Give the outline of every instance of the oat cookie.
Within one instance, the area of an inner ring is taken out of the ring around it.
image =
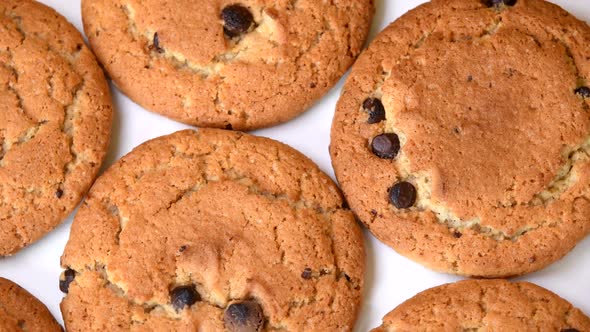
[[[188,124],[204,127],[229,128],[245,130],[269,126],[289,120],[307,109],[330,89],[349,67],[359,54],[367,36],[374,11],[373,0],[336,0],[330,1],[300,0],[82,0],[82,13],[86,33],[93,49],[117,86],[132,99],[147,109]]]
[[[554,4],[539,0],[497,1],[463,0],[435,0],[410,11],[383,31],[356,63],[338,104],[331,135],[331,154],[337,177],[353,210],[374,235],[400,253],[435,270],[470,276],[501,277],[523,274],[540,269],[562,257],[587,235],[590,228],[590,138],[590,47],[590,28]]]
[[[76,217],[62,260],[65,271],[60,286],[67,294],[61,305],[67,329],[71,331],[135,330],[150,331],[255,331],[281,329],[292,331],[351,331],[356,318],[363,284],[364,250],[360,229],[350,211],[344,208],[340,192],[333,182],[308,159],[291,148],[272,140],[224,130],[204,129],[197,131],[183,131],[147,142],[123,158],[98,179]]]
[[[45,305],[32,295],[16,284],[9,280],[0,277],[0,331],[14,332],[58,332],[63,331],[61,327],[56,321]]]
[[[92,53],[85,45],[81,35],[67,20],[52,9],[34,1],[22,0],[5,0],[0,2],[0,220],[0,256],[12,255],[23,247],[34,242],[57,226],[75,207],[90,186],[99,169],[109,142],[112,112],[109,90],[105,78]]]
[[[585,314],[557,295],[543,288],[527,282],[512,283],[504,280],[468,280],[436,287],[420,293],[402,304],[384,317],[382,326],[373,330],[373,332],[437,331],[546,331],[577,332],[590,330],[590,320]]]

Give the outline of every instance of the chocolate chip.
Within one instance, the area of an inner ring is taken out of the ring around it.
[[[386,119],[386,115],[384,107],[380,99],[374,98],[367,98],[363,103],[363,109],[369,113],[368,123],[373,124],[378,123]]]
[[[247,32],[254,23],[254,19],[251,13],[247,8],[237,4],[236,4],[225,7],[222,11],[221,16],[224,22],[224,32],[227,36],[231,38],[236,37],[242,34]]]
[[[305,268],[301,275],[302,278],[307,280],[310,279],[311,279],[312,274],[312,270],[309,268]]]
[[[579,330],[574,328],[568,328],[564,329],[561,329],[561,332],[579,332]]]
[[[62,189],[58,189],[55,193],[55,196],[59,199],[61,199],[63,195],[63,193],[64,193]]]
[[[351,282],[352,279],[351,278],[348,274],[344,273],[344,278],[348,281],[346,282]]]
[[[400,142],[399,137],[395,134],[382,134],[373,138],[371,145],[372,151],[377,157],[384,159],[394,159],[398,155],[400,148]]]
[[[458,231],[454,231],[453,234],[454,237],[456,238],[460,238],[462,237],[462,233]]]
[[[503,4],[509,6],[514,6],[517,2],[517,0],[484,0],[484,4],[488,7],[497,7]]]
[[[227,124],[225,127],[226,130],[233,130],[233,128],[232,124]]]
[[[69,286],[74,279],[75,279],[76,273],[75,271],[69,268],[64,271],[63,275],[63,279],[60,278],[59,285],[60,290],[64,293],[68,293],[69,289]]]
[[[173,307],[178,311],[182,310],[186,306],[190,306],[192,305],[201,299],[200,296],[196,290],[194,285],[188,285],[186,286],[180,286],[175,288],[170,292],[171,302]]]
[[[230,305],[226,310],[224,316],[224,322],[226,329],[232,332],[257,332],[262,330],[264,323],[264,318],[261,306],[256,301],[245,301],[241,302],[237,302]]]
[[[473,76],[472,75],[468,75],[467,80],[468,82],[472,82],[473,80]]]
[[[390,187],[389,195],[390,201],[396,208],[401,209],[405,209],[409,208],[413,206],[416,200],[417,193],[415,187],[410,183],[405,181],[396,183],[391,189]]]
[[[590,88],[583,86],[584,87],[577,88],[574,92],[583,98],[590,98]]]
[[[183,245],[179,248],[179,252],[183,252],[187,249],[187,245]]]
[[[157,31],[154,35],[153,39],[153,43],[151,47],[151,48],[156,50],[156,52],[160,53],[164,53],[165,51],[164,49],[160,47],[160,44],[159,35]]]

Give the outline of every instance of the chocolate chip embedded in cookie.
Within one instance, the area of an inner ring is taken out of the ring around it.
[[[241,301],[243,302],[231,303],[224,313],[224,323],[227,330],[231,332],[255,332],[262,331],[264,324],[264,317],[262,309],[260,305],[254,301]]]
[[[76,272],[69,268],[65,270],[60,278],[59,283],[59,289],[64,293],[68,293],[70,284],[74,281],[76,274]]]
[[[373,124],[381,122],[386,119],[386,113],[384,107],[380,99],[374,98],[367,98],[363,103],[363,109],[369,113],[369,117],[367,121],[369,124]]]
[[[399,138],[396,134],[390,133],[385,134],[381,134],[374,137],[371,143],[371,149],[373,153],[378,157],[382,159],[394,159],[398,155],[400,148],[400,142]]]
[[[62,328],[56,321],[45,305],[27,291],[11,281],[0,277],[0,331],[15,332],[27,331],[28,332],[61,332]]]
[[[68,243],[62,257],[62,266],[68,267],[59,286],[67,293],[60,306],[68,331],[127,331],[137,329],[157,331],[184,331],[188,330],[250,332],[279,330],[352,331],[357,316],[362,292],[365,266],[362,233],[351,211],[346,208],[337,186],[306,157],[289,147],[272,140],[226,130],[202,129],[198,131],[182,131],[144,143],[119,161],[97,180],[75,218]]]
[[[541,0],[497,1],[466,0],[433,0],[411,11],[385,29],[359,58],[347,81],[335,113],[331,137],[331,156],[336,175],[352,209],[375,236],[402,254],[434,270],[469,276],[500,277],[519,275],[538,270],[561,258],[590,232],[590,68],[587,57],[590,40],[590,27],[553,4]]]
[[[581,97],[586,98],[590,98],[590,88],[584,86],[576,89],[575,92],[577,94]]]
[[[254,24],[254,18],[250,12],[249,9],[237,4],[233,4],[224,8],[221,15],[224,22],[224,33],[230,38],[238,36],[245,33],[249,31]]]
[[[172,306],[177,310],[181,310],[194,304],[200,300],[200,296],[196,290],[196,288],[193,284],[188,286],[182,286],[176,287],[170,292],[171,302]]]
[[[90,50],[85,45],[82,36],[67,20],[52,9],[38,2],[30,0],[5,0],[0,3],[0,98],[0,256],[9,256],[38,240],[61,223],[80,201],[92,183],[101,165],[109,143],[112,114],[112,109],[109,89],[103,73]]]
[[[201,127],[232,128],[236,130],[247,130],[270,126],[287,121],[302,113],[334,86],[360,53],[368,34],[375,8],[373,0],[349,0],[329,1],[307,0],[290,1],[250,0],[231,1],[225,0],[148,0],[82,0],[82,13],[85,30],[94,51],[117,86],[132,99],[147,109],[182,122]]]
[[[373,330],[373,332],[445,331],[476,331],[480,330],[507,331],[537,331],[541,330],[567,332],[584,331],[590,330],[590,318],[554,293],[533,284],[525,282],[512,283],[504,280],[468,280],[429,289],[406,301],[384,317],[382,326]]]

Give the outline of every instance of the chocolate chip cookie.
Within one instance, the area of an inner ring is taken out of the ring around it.
[[[502,277],[518,275],[541,269],[567,254],[590,231],[590,60],[590,27],[552,3],[539,0],[498,1],[462,0],[435,0],[410,11],[383,31],[354,66],[337,107],[331,134],[331,155],[337,177],[353,210],[375,236],[401,254],[435,270],[469,276]]]
[[[209,127],[244,130],[270,126],[293,118],[307,109],[336,83],[360,53],[368,33],[374,11],[374,0],[344,0],[328,1],[306,0],[273,1],[267,0],[82,0],[82,12],[85,30],[93,49],[117,86],[129,97],[147,109],[188,124]]]
[[[68,331],[125,331],[139,329],[158,331],[240,331],[285,330],[351,331],[358,312],[365,266],[362,235],[352,213],[345,208],[337,186],[308,159],[291,148],[272,140],[224,130],[203,129],[198,131],[183,131],[144,143],[119,161],[97,180],[76,217],[62,260],[65,270],[59,287],[68,294],[60,305]]]
[[[0,256],[10,255],[39,239],[59,224],[73,210],[92,183],[99,169],[109,142],[112,113],[109,89],[104,76],[91,51],[85,45],[81,35],[67,20],[52,9],[34,1],[5,0],[0,2],[0,222]]]
[[[590,319],[579,310],[563,299],[548,290],[527,282],[512,283],[504,280],[469,280],[441,286],[424,291],[401,305],[384,317],[382,326],[373,330],[373,332],[438,331],[547,331],[578,332],[590,330]]]
[[[62,328],[56,321],[45,305],[27,291],[11,281],[0,277],[0,331],[13,332],[19,332],[23,331],[32,332],[61,332]]]

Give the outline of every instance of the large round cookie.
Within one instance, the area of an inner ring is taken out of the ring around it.
[[[351,212],[343,207],[343,201],[335,184],[308,159],[291,148],[272,140],[224,130],[204,129],[197,131],[183,131],[147,142],[119,161],[97,180],[76,217],[62,260],[65,270],[60,288],[68,293],[61,306],[68,331],[128,330],[133,329],[160,331],[212,330],[251,331],[282,329],[286,330],[349,331],[354,325],[361,296],[365,259],[361,232]]]
[[[332,130],[331,154],[337,177],[353,210],[374,235],[400,253],[435,270],[464,275],[494,277],[518,275],[540,269],[566,255],[590,230],[590,138],[590,88],[590,28],[555,5],[539,0],[493,1],[496,5],[476,0],[435,0],[407,13],[381,33],[355,65],[338,104]]]
[[[373,330],[373,332],[437,331],[545,331],[578,332],[590,330],[590,318],[566,301],[548,290],[527,282],[512,283],[504,280],[468,280],[436,287],[422,292],[399,306],[384,317],[382,326]]]
[[[63,331],[61,327],[56,321],[45,305],[32,295],[22,288],[9,280],[0,277],[0,331],[13,332],[58,332]]]
[[[93,49],[113,80],[122,91],[145,108],[185,123],[205,127],[228,128],[244,130],[269,126],[289,120],[304,111],[329,90],[350,66],[360,52],[368,33],[374,10],[373,0],[344,0],[328,1],[306,0],[180,0],[173,1],[155,0],[82,0],[82,11],[85,29]]]
[[[99,169],[109,142],[112,111],[110,96],[106,80],[92,53],[85,45],[81,35],[67,20],[52,9],[34,1],[22,0],[2,0],[0,4],[0,234],[0,256],[11,255],[23,247],[37,240],[55,227],[73,210],[92,183]]]

